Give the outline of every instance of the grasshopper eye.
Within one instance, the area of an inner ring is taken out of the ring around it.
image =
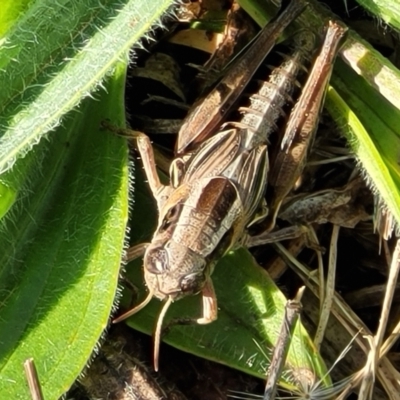
[[[200,275],[196,273],[195,273],[184,276],[181,280],[180,285],[180,287],[182,292],[189,294],[195,294],[201,291],[202,288],[205,280],[203,279],[203,275]]]
[[[150,249],[146,255],[145,260],[145,266],[148,271],[155,274],[161,274],[165,272],[168,268],[168,255],[166,251],[162,248],[156,248],[154,249]]]

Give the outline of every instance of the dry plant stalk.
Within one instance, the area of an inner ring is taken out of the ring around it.
[[[30,392],[31,398],[33,400],[44,400],[44,399],[41,387],[36,368],[33,358],[28,358],[24,363],[24,368],[26,377]]]
[[[278,383],[284,366],[294,330],[301,311],[301,299],[305,289],[305,286],[301,287],[293,300],[288,300],[285,308],[285,312],[278,341],[275,346],[270,366],[267,373],[267,380],[264,392],[263,400],[275,400]]]
[[[400,374],[393,366],[386,355],[390,347],[399,336],[398,328],[399,324],[395,328],[393,334],[393,338],[389,337],[382,345],[383,337],[386,327],[388,314],[393,297],[394,290],[398,275],[399,267],[399,263],[400,241],[397,241],[396,247],[392,258],[385,297],[382,308],[380,322],[378,329],[377,334],[373,335],[368,328],[358,316],[354,313],[337,292],[334,293],[332,305],[330,311],[353,338],[355,342],[367,356],[367,360],[365,366],[360,371],[356,372],[349,378],[341,394],[338,398],[343,400],[352,388],[360,386],[359,398],[364,399],[372,399],[374,384],[377,378],[380,382],[391,400],[398,400],[400,391]],[[288,264],[304,281],[309,289],[313,292],[315,296],[319,297],[319,279],[306,267],[297,260],[279,243],[275,243],[274,246]]]

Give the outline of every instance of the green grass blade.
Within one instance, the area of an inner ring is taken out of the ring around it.
[[[99,86],[105,75],[110,72],[118,60],[125,59],[132,45],[140,40],[159,19],[173,0],[151,1],[143,0],[61,0],[56,2],[48,0],[37,0],[30,3],[3,39],[0,51],[0,120],[0,173],[10,169],[17,158],[24,156],[47,132],[57,126],[63,116]]]
[[[24,12],[24,11],[32,0],[2,0],[1,6],[0,21],[0,38],[8,31],[15,21],[19,17],[20,13]]]
[[[17,195],[16,191],[11,188],[10,186],[5,183],[0,181],[0,220],[5,216],[12,206],[13,205]]]
[[[18,159],[13,168],[2,176],[5,183],[16,192],[17,196],[10,210],[0,222],[0,373],[0,399],[28,399],[29,395],[23,371],[23,361],[30,357],[34,358],[46,399],[57,399],[69,388],[83,368],[106,326],[116,293],[128,211],[128,156],[126,141],[101,130],[100,124],[104,117],[121,126],[125,122],[123,96],[125,81],[125,66],[121,64],[106,84],[107,91],[103,90],[96,95],[96,99],[87,99],[83,101],[79,111],[71,113],[47,141],[42,141],[23,159]]]
[[[357,0],[358,3],[372,14],[377,17],[384,20],[387,24],[391,25],[394,29],[400,30],[400,4],[398,1],[388,0]]]
[[[347,64],[346,71],[353,71],[364,78],[365,81],[395,107],[400,110],[400,72],[390,61],[375,50],[355,32],[351,31],[350,32],[346,42],[341,51],[341,58]]]
[[[397,161],[400,148],[400,137],[397,122],[400,117],[400,111],[396,109],[355,74],[343,69],[344,67],[338,63],[337,72],[331,80],[336,89],[330,88],[327,95],[326,104],[327,109],[338,124],[341,130],[348,140],[349,145],[359,161],[368,183],[372,186],[374,191],[389,209],[397,223],[400,224],[400,172]],[[356,86],[357,90],[353,91]]]

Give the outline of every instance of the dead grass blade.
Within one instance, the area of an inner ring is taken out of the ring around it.
[[[301,287],[293,300],[288,300],[286,304],[284,316],[278,341],[275,346],[271,361],[270,367],[267,374],[267,380],[264,392],[263,400],[274,400],[276,396],[278,381],[280,378],[287,356],[295,326],[301,311],[301,299],[305,289],[305,286]]]
[[[370,360],[376,359],[373,353],[376,348],[376,343],[380,345],[381,339],[377,342],[373,342],[367,337],[373,337],[372,333],[359,317],[356,315],[339,294],[335,292],[331,309],[332,313],[351,336],[356,337],[355,342],[368,357],[366,365],[362,370],[352,376],[348,389],[352,388],[360,384],[365,376],[366,386],[369,378],[368,374],[374,364],[374,376],[376,376],[382,385],[390,399],[397,400],[400,398],[400,385],[399,374],[385,355],[387,351],[379,358],[379,363],[373,363]],[[287,261],[289,265],[304,281],[307,287],[313,292],[315,296],[319,297],[319,280],[310,270],[297,260],[279,243],[272,244],[280,255]],[[398,269],[398,245],[396,248],[388,281],[390,286],[394,287],[392,278],[397,277]],[[392,301],[393,289],[388,289],[389,294],[385,298],[384,305],[387,311]],[[383,320],[378,331],[377,337],[381,337],[382,331],[386,327],[387,319],[387,314]],[[358,331],[363,334],[357,335]],[[366,393],[371,393],[367,390]],[[371,347],[372,342],[374,346]]]
[[[31,398],[33,400],[44,400],[44,399],[41,387],[36,368],[33,358],[28,358],[24,363],[24,368],[26,377],[30,392]]]
[[[325,331],[329,317],[334,295],[335,291],[336,264],[337,258],[337,243],[339,234],[340,226],[334,224],[332,234],[330,247],[329,262],[328,273],[326,285],[324,292],[323,302],[320,313],[319,321],[316,333],[314,340],[314,344],[318,350],[319,350],[324,337]]]

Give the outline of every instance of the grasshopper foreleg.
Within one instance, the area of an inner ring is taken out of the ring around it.
[[[105,128],[120,136],[127,137],[125,138],[136,140],[137,148],[140,155],[151,192],[157,202],[159,211],[163,202],[168,194],[170,187],[163,185],[160,181],[157,171],[154,152],[151,142],[148,136],[142,132],[128,129],[117,128],[105,121],[101,125]]]
[[[150,189],[154,197],[157,199],[164,186],[161,183],[159,177],[157,173],[155,160],[153,148],[150,140],[148,136],[141,132],[137,131],[127,131],[131,134],[132,138],[136,139],[138,150],[142,159],[143,165],[144,170],[149,183]]]

